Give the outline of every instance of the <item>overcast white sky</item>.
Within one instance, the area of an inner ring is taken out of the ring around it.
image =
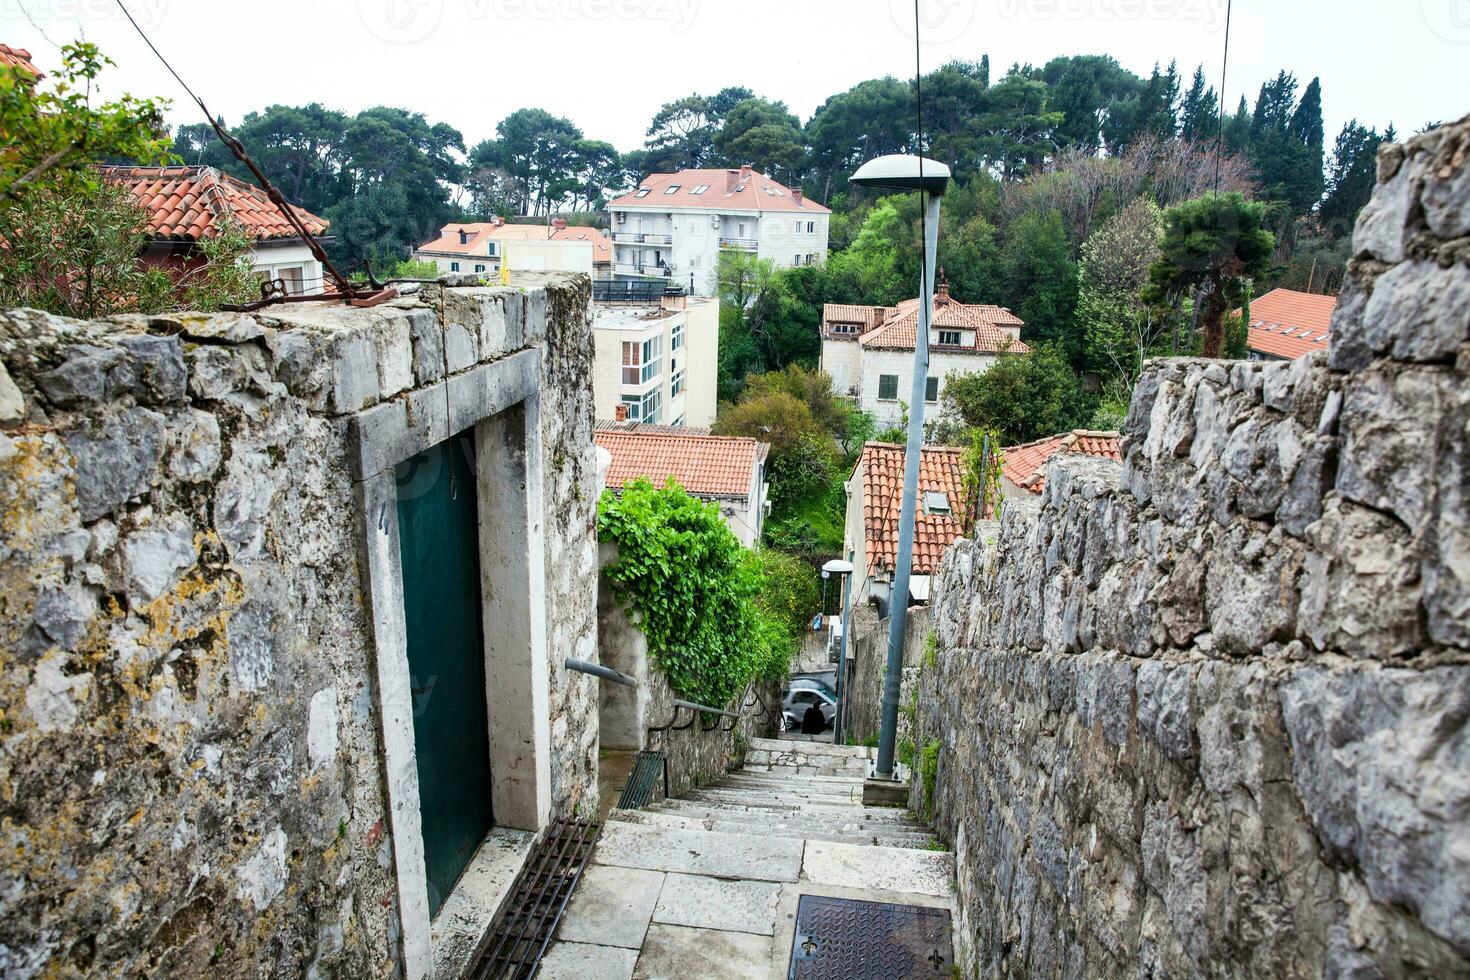
[[[805,121],[825,98],[869,77],[913,75],[913,0],[160,0],[124,0],[177,70],[227,122],[272,103],[320,102],[349,112],[380,103],[403,106],[459,128],[469,145],[492,134],[497,121],[516,108],[536,106],[573,119],[589,137],[608,140],[624,151],[640,146],[649,119],[661,104],[688,93],[741,84],[768,98],[783,100]],[[1303,80],[1322,76],[1328,144],[1349,117],[1380,128],[1392,121],[1403,135],[1431,120],[1457,118],[1470,110],[1470,0],[1234,0],[1227,95],[1229,107],[1283,66]],[[1154,62],[1177,58],[1185,78],[1201,62],[1218,88],[1226,0],[922,0],[925,71],[951,60],[989,54],[996,78],[1015,60],[1041,63],[1058,54],[1105,53],[1145,76]],[[56,61],[54,46],[83,32],[118,63],[105,88],[174,97],[173,123],[198,121],[183,94],[116,11],[115,0],[0,0],[0,41],[29,48],[43,70]]]

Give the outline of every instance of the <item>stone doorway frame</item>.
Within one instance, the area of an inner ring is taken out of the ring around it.
[[[348,426],[349,460],[356,489],[363,580],[374,647],[377,710],[405,972],[409,980],[434,977],[436,955],[424,857],[405,621],[394,467],[470,428],[474,436],[482,604],[492,801],[495,826],[539,834],[551,816],[549,681],[546,636],[543,468],[540,422],[541,350],[532,348],[474,368],[351,416]],[[478,855],[440,911],[443,919],[480,859]],[[484,917],[487,928],[495,910],[467,901]]]

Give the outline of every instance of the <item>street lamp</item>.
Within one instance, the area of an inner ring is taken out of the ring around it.
[[[913,155],[886,155],[867,162],[850,179],[856,185],[900,191],[920,191],[924,221],[924,248],[911,395],[909,424],[904,469],[904,483],[899,524],[900,536],[893,582],[876,773],[876,778],[892,780],[903,660],[903,647],[909,594],[927,376],[940,205],[950,177],[950,169],[942,163]]]
[[[834,574],[844,576],[844,587],[842,604],[841,631],[841,638],[836,676],[836,709],[833,739],[834,744],[842,744],[843,712],[843,679],[847,646],[851,575],[854,569],[852,562],[839,559],[832,559],[825,563],[822,569],[822,576],[825,580]]]

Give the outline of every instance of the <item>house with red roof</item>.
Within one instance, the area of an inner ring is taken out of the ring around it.
[[[1096,431],[1079,429],[1014,446],[1002,448],[1002,493],[1008,497],[1023,497],[1039,495],[1044,490],[1046,466],[1053,458],[1063,454],[1078,454],[1121,461],[1121,435],[1115,431]]]
[[[1251,360],[1288,360],[1297,358],[1316,350],[1326,350],[1330,342],[1332,317],[1337,301],[1337,296],[1302,292],[1281,288],[1277,288],[1252,301],[1249,308],[1248,343],[1249,355]]]
[[[0,43],[0,67],[18,69],[23,78],[34,80],[44,77],[42,72],[33,65],[31,53],[26,49],[13,47],[6,44]]]
[[[872,414],[880,428],[900,425],[912,394],[914,350],[918,331],[919,300],[914,298],[890,307],[826,304],[823,310],[821,368],[833,378],[835,391],[855,400],[861,409]],[[1008,309],[990,304],[965,304],[951,298],[948,282],[941,281],[936,288],[931,322],[929,375],[926,380],[926,414],[935,410],[949,376],[987,371],[1000,357],[1029,354],[1032,349],[1019,338],[1023,322]]]
[[[724,252],[754,254],[782,268],[823,263],[827,256],[829,209],[805,197],[800,189],[788,187],[746,166],[727,169],[693,169],[647,176],[636,189],[609,202],[616,279],[670,279],[696,295],[713,295],[719,255]]]
[[[667,426],[635,426],[630,428],[602,425],[594,431],[594,441],[599,451],[600,467],[605,467],[603,487],[618,492],[638,478],[647,478],[659,488],[673,478],[688,494],[717,505],[728,527],[745,546],[754,548],[759,541],[766,513],[768,490],[765,470],[769,446],[751,438],[707,435]]]
[[[894,444],[871,442],[865,444],[846,486],[845,557],[853,563],[852,600],[855,606],[871,601],[879,602],[881,615],[886,615],[896,563],[906,447]],[[911,603],[928,601],[930,577],[936,572],[946,547],[963,536],[969,504],[964,487],[964,448],[927,446],[921,452],[914,543],[909,591]]]
[[[434,262],[442,273],[477,273],[497,277],[503,264],[513,271],[552,271],[583,272],[598,280],[611,279],[612,241],[606,233],[595,227],[569,225],[564,218],[556,218],[547,223],[523,224],[506,222],[505,218],[497,217],[488,222],[458,222],[444,225],[438,237],[417,247],[412,254],[415,259]]]
[[[302,238],[261,188],[206,166],[108,166],[99,168],[105,178],[126,187],[147,215],[150,240],[140,260],[183,273],[198,261],[200,242],[219,235],[228,224],[238,228],[254,242],[251,264],[260,278],[280,281],[289,295],[310,295],[323,292],[323,269]],[[295,212],[309,233],[321,240],[330,222],[298,207]]]

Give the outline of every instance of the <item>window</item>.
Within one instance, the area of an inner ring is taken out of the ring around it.
[[[672,184],[667,187],[664,192],[667,195],[671,195],[677,193],[682,185],[676,184]]]
[[[704,194],[709,189],[709,185],[696,185],[690,192],[691,195],[696,196]]]
[[[662,338],[654,337],[642,342],[642,364],[640,378],[640,383],[646,383],[657,377],[660,371],[660,360],[662,352]]]
[[[460,271],[460,263],[456,261],[450,263],[450,269],[452,272],[456,272]]]
[[[671,424],[674,427],[684,427],[686,423],[685,416],[682,415],[672,421]]]
[[[685,372],[681,370],[673,372],[671,384],[671,397],[677,397],[682,393],[684,388]]]
[[[655,388],[642,396],[642,410],[641,421],[647,424],[654,424],[658,422],[659,412],[661,405],[661,393]]]
[[[639,188],[635,194],[635,198],[641,198],[646,197],[650,193],[650,189],[646,188]]]
[[[961,342],[961,332],[956,330],[938,330],[938,344],[945,346],[958,346]]]
[[[807,232],[810,234],[815,232],[815,222],[810,220],[807,224]]]
[[[484,264],[480,264],[476,263],[474,269],[475,273],[481,273],[485,271],[486,267]]]
[[[831,332],[835,334],[848,335],[857,334],[858,328],[856,324],[844,323],[832,323],[830,327]]]
[[[939,491],[926,491],[924,495],[925,512],[929,514],[951,514],[951,509],[949,499],[946,493]]]
[[[802,230],[802,221],[795,221],[795,233],[800,234]]]
[[[497,243],[493,241],[488,243],[487,255],[494,258],[497,254]]]
[[[626,411],[626,416],[628,420],[640,420],[642,400],[638,395],[625,395],[621,397],[621,402]]]
[[[639,343],[624,341],[622,345],[622,384],[627,385],[635,385],[639,383],[641,359],[641,349]]]
[[[302,266],[287,266],[277,268],[274,272],[274,278],[279,279],[286,290],[287,295],[301,295],[305,293],[304,280],[304,271]]]
[[[676,351],[682,348],[685,325],[682,321],[675,324],[672,329],[670,347],[672,351]]]
[[[799,254],[795,254],[793,261],[793,266],[799,267],[802,263],[802,256]]]
[[[896,375],[879,375],[879,387],[878,398],[881,400],[896,400],[897,394],[898,379]]]
[[[930,375],[926,380],[925,398],[926,402],[933,403],[938,401],[939,383],[939,378]]]
[[[738,237],[742,238],[746,238],[746,225],[743,221],[738,224]]]

